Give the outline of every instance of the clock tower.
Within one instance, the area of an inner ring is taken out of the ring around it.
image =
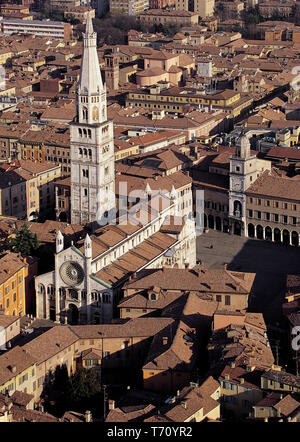
[[[246,198],[245,191],[255,180],[257,176],[256,160],[256,156],[251,154],[249,140],[245,134],[239,140],[236,149],[236,153],[230,159],[230,176],[229,199],[229,216],[235,233],[242,234],[242,233],[246,219]]]
[[[70,125],[71,187],[71,224],[81,224],[91,223],[97,220],[100,225],[108,223],[115,218],[115,181],[114,158],[113,127],[113,122],[107,118],[106,85],[102,81],[96,44],[96,34],[93,30],[92,20],[89,12],[83,37],[83,49],[80,76],[76,92],[76,118]]]

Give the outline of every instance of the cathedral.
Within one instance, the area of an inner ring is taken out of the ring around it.
[[[113,122],[107,119],[106,86],[102,81],[96,46],[96,37],[90,16],[87,21],[83,41],[83,52],[80,77],[77,87],[77,116],[71,124],[71,224],[90,225],[92,233],[75,244],[65,249],[63,235],[58,231],[56,238],[55,264],[53,271],[40,275],[35,279],[36,297],[36,316],[63,324],[86,324],[109,323],[114,315],[114,310],[122,295],[122,286],[131,276],[143,269],[167,267],[174,268],[193,268],[196,264],[196,234],[194,218],[179,213],[176,192],[172,192],[168,195],[158,192],[155,198],[160,201],[154,207],[146,191],[143,201],[139,201],[138,210],[133,203],[129,214],[116,214],[114,149],[113,136]],[[139,212],[139,220],[134,216]]]

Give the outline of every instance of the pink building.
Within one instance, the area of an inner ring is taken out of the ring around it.
[[[169,82],[173,85],[177,85],[182,81],[188,77],[195,68],[194,58],[186,54],[173,54],[162,51],[157,51],[144,59],[144,66],[145,70],[136,73],[136,83],[140,86],[148,86],[153,85],[160,81],[165,81]]]

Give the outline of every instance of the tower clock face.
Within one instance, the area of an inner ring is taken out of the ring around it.
[[[233,181],[232,186],[233,190],[237,191],[241,191],[242,187],[242,185],[240,181]]]
[[[74,286],[78,285],[83,281],[84,277],[84,271],[82,267],[77,262],[69,261],[64,263],[63,263],[60,268],[60,275],[65,284],[72,286]]]

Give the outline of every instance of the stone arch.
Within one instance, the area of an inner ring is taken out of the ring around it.
[[[281,233],[280,229],[276,227],[274,230],[274,241],[277,242],[281,242]]]
[[[215,221],[215,226],[216,230],[217,230],[221,231],[222,229],[222,225],[221,218],[218,216],[216,216]]]
[[[47,294],[49,295],[53,295],[54,293],[54,288],[53,284],[49,284],[47,287]]]
[[[268,240],[272,241],[273,239],[273,232],[271,227],[270,226],[266,226],[265,229],[265,239]]]
[[[256,235],[257,239],[264,239],[264,230],[262,226],[261,225],[257,225],[256,228]]]
[[[73,325],[77,325],[79,321],[79,312],[78,308],[75,304],[71,303],[72,304],[69,304],[67,312],[67,320],[68,324]]]
[[[212,229],[214,229],[214,219],[213,215],[208,215],[208,227]]]
[[[292,231],[291,236],[291,241],[292,245],[297,246],[299,246],[299,236],[298,232],[294,231]]]
[[[255,237],[255,226],[251,223],[249,224],[248,225],[248,237],[253,238]]]
[[[235,221],[234,226],[234,232],[232,232],[236,235],[242,236],[241,235],[242,226],[241,223],[239,221]]]
[[[284,244],[289,245],[290,243],[290,232],[286,229],[284,229],[282,233],[282,240]]]
[[[223,219],[223,232],[228,232],[229,224],[229,223],[228,219]]]
[[[93,106],[92,113],[92,117],[93,121],[98,121],[99,119],[99,111],[97,106]]]
[[[234,216],[239,217],[243,216],[242,215],[242,204],[239,200],[235,200],[234,203],[233,207],[234,215]]]
[[[83,119],[89,120],[88,119],[88,110],[85,106],[82,111],[82,113]]]

